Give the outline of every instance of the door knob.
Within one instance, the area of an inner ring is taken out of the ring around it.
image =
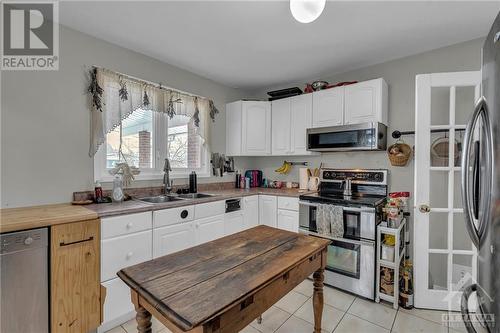
[[[419,211],[422,213],[428,213],[432,210],[431,209],[428,205],[424,204],[423,204],[419,206]]]

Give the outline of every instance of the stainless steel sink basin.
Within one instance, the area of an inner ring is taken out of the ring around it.
[[[205,198],[214,196],[214,195],[202,193],[190,193],[188,194],[179,194],[178,197],[185,199],[192,199]]]
[[[177,197],[171,196],[165,196],[161,195],[163,196],[154,196],[148,197],[138,198],[138,200],[150,203],[162,203],[176,201],[182,200],[182,199]]]

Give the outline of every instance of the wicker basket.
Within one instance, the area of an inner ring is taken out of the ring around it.
[[[431,145],[431,166],[445,167],[449,166],[449,154],[450,156],[449,138],[445,137],[441,137],[433,141]],[[461,152],[459,148],[459,142],[455,139],[454,150],[454,166],[459,166],[461,157]]]
[[[387,153],[392,166],[397,166],[401,167],[406,166],[411,157],[412,153],[412,148],[407,144],[403,142],[397,142],[395,143],[389,147]],[[397,148],[400,152],[400,154],[392,154],[391,151],[395,148]]]

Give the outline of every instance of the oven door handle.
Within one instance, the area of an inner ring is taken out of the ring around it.
[[[363,240],[356,240],[344,238],[339,238],[321,234],[313,232],[303,229],[302,230],[298,229],[301,230],[298,232],[303,233],[304,233],[309,235],[327,239],[358,245],[363,245],[372,247],[375,245],[375,241]]]
[[[351,212],[363,212],[372,213],[376,210],[373,208],[366,208],[348,207],[342,207],[344,211]],[[319,205],[320,204],[304,201],[299,201],[299,205],[314,207],[318,207]]]

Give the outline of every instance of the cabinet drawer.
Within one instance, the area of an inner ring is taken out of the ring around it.
[[[216,201],[218,202],[213,202],[201,204],[195,206],[195,219],[199,219],[218,215],[224,214],[225,210],[225,201]]]
[[[134,307],[131,301],[130,289],[120,278],[116,278],[103,283],[103,285],[106,289],[106,297],[104,305],[104,319],[102,325],[105,325],[121,317],[130,313],[134,312]]]
[[[141,231],[147,230],[152,228],[152,216],[151,212],[146,212],[142,213],[139,213],[106,218],[101,219],[101,231],[102,239],[105,239],[128,234],[135,233]]]
[[[101,281],[106,281],[116,277],[116,273],[123,268],[152,259],[152,230],[131,234],[110,239],[102,240],[101,245]]]
[[[288,197],[278,197],[278,209],[283,209],[297,211],[299,210],[299,202],[298,198]]]
[[[158,227],[170,225],[175,224],[186,221],[192,221],[194,218],[194,206],[186,206],[182,207],[172,208],[168,209],[155,211],[153,213],[153,225],[155,228]]]

